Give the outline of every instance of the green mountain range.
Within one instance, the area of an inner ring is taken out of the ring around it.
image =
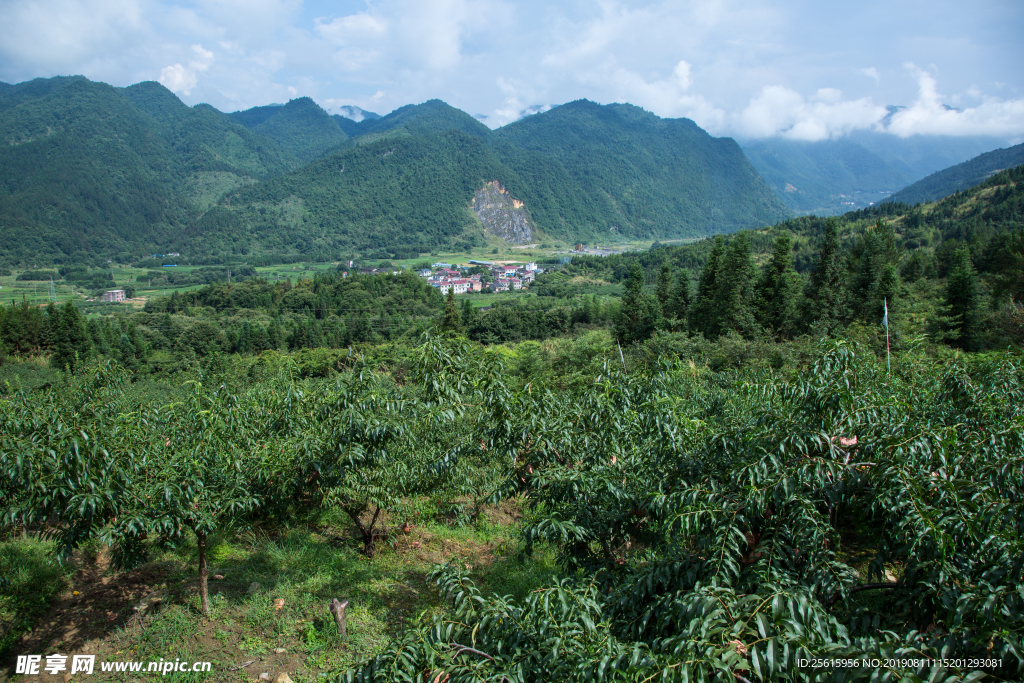
[[[126,88],[117,88],[80,77],[38,79],[0,89],[0,231],[0,260],[10,263],[47,263],[85,255],[132,255],[147,250],[169,250],[203,208],[230,189],[285,172],[294,165],[275,143],[244,128],[208,106],[188,107],[158,83],[142,83]]]
[[[892,196],[892,201],[914,204],[938,200],[951,194],[974,187],[1000,171],[1024,164],[1024,143],[1003,149],[997,149],[980,155],[967,161],[934,173],[904,188]]]
[[[661,119],[634,106],[572,102],[493,132],[471,116],[438,100],[403,107],[383,117],[364,112],[360,121],[329,115],[308,98],[226,114],[206,105],[187,106],[163,86],[149,81],[123,89],[77,77],[44,79],[0,87],[0,133],[6,143],[0,153],[4,190],[0,196],[0,262],[23,265],[114,258],[127,262],[147,253],[172,251],[207,260],[253,254],[419,253],[438,246],[482,244],[495,237],[520,240],[544,236],[584,242],[697,236],[771,224],[789,215],[731,139],[715,139],[689,121]],[[515,238],[499,226],[516,224]],[[480,204],[485,186],[492,201]]]
[[[886,162],[862,146],[845,139],[805,142],[773,138],[748,142],[744,147],[744,151],[760,174],[790,209],[799,214],[839,214],[883,200],[912,180],[909,172]]]
[[[343,144],[349,137],[342,129],[338,122],[308,97],[304,97],[289,101],[286,105],[269,105],[227,115],[235,121],[271,140],[300,164],[305,164],[324,155],[327,151]]]
[[[664,120],[631,105],[600,106],[586,101],[573,102],[492,131],[469,115],[435,99],[421,105],[408,105],[386,116],[357,123],[348,146],[301,169],[258,185],[235,190],[190,233],[193,239],[209,241],[215,249],[227,249],[228,243],[256,252],[331,252],[381,250],[393,254],[417,254],[435,245],[455,242],[465,247],[484,244],[488,229],[468,209],[477,191],[494,180],[525,208],[532,231],[528,237],[544,234],[576,241],[614,241],[627,238],[688,237],[772,224],[788,214],[731,139],[715,139],[688,120]],[[213,226],[232,226],[228,233]]]
[[[741,144],[752,164],[785,204],[798,215],[809,214],[823,215],[840,214],[889,200],[896,191],[928,175],[957,164],[1004,144],[997,138],[978,136],[961,137],[922,135],[903,138],[883,132],[856,131],[840,139],[810,142],[771,138],[747,141]]]

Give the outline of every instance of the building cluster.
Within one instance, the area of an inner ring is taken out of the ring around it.
[[[455,295],[487,290],[493,292],[520,290],[534,280],[537,274],[543,271],[532,262],[524,265],[473,264],[489,268],[491,275],[490,282],[485,283],[484,276],[479,273],[469,275],[463,272],[469,270],[473,266],[456,266],[446,263],[432,263],[434,270],[424,269],[417,271],[420,276],[426,278],[429,284],[438,288],[441,294],[446,295],[450,289]]]

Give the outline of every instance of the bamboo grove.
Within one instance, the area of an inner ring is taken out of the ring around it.
[[[360,667],[335,674],[339,681],[650,681],[981,680],[1019,680],[1024,673],[1024,375],[1009,357],[936,359],[906,351],[887,373],[885,363],[852,342],[823,341],[812,364],[784,375],[770,370],[714,372],[683,363],[625,373],[610,363],[589,384],[556,392],[512,383],[498,353],[454,339],[423,338],[407,378],[354,367],[331,380],[298,379],[287,371],[259,381],[202,378],[171,404],[127,398],[128,374],[115,366],[94,366],[40,392],[16,391],[0,399],[0,502],[8,523],[23,523],[51,537],[64,557],[92,538],[110,545],[119,568],[136,566],[161,545],[195,541],[202,610],[208,611],[206,539],[321,507],[345,512],[365,553],[372,556],[411,502],[424,496],[451,502],[454,523],[471,520],[487,506],[518,495],[530,508],[522,529],[524,554],[542,545],[556,550],[561,574],[520,601],[480,591],[462,564],[438,565],[431,576],[445,609],[421,620]],[[879,667],[814,665],[815,660],[885,662]]]

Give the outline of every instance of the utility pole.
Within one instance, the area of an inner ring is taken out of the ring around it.
[[[887,372],[891,373],[890,351],[889,342],[889,329],[887,305],[887,298],[883,298],[884,311],[883,322],[886,328],[887,358]]]

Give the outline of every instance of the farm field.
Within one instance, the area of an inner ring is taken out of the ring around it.
[[[471,680],[685,680],[824,680],[839,676],[832,659],[886,662],[844,674],[851,680],[978,679],[1015,680],[1024,670],[1020,652],[1024,437],[1024,376],[1014,356],[901,351],[891,362],[860,342],[837,340],[806,349],[792,366],[714,370],[691,363],[654,364],[633,354],[623,371],[596,356],[589,368],[525,370],[508,353],[441,336],[424,338],[399,365],[368,367],[357,362],[327,378],[297,379],[290,360],[181,377],[159,389],[131,389],[124,369],[98,366],[48,387],[3,397],[3,499],[14,523],[0,551],[8,587],[0,604],[7,656],[64,649],[113,660],[177,658],[214,663],[208,675],[174,674],[177,680],[241,681],[284,672],[294,681]],[[350,600],[344,639],[327,607],[333,598]],[[48,551],[66,559],[61,566],[44,561]]]

